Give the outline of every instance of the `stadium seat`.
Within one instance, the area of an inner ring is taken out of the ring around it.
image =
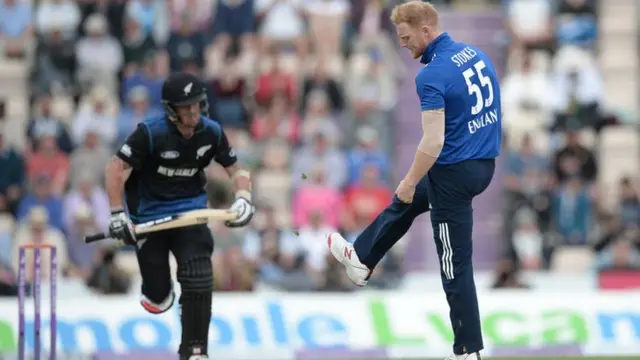
[[[599,1],[601,14],[600,23],[601,33],[608,34],[620,33],[627,34],[631,32],[635,32],[637,28],[637,12],[634,0],[618,0],[614,1]]]
[[[637,23],[638,14],[634,0],[621,0],[619,1],[600,1],[600,15],[599,62],[602,67],[605,90],[605,105],[610,108],[627,111],[637,112],[639,108],[637,100],[640,95],[638,90],[637,79],[640,72],[640,64],[638,60]]]
[[[0,58],[0,80],[0,86],[4,87],[15,88],[16,85],[23,86],[23,84],[28,77],[28,66],[25,62],[12,60],[1,57]],[[11,82],[4,82],[11,79]]]
[[[577,247],[574,246],[570,247],[561,247],[555,250],[551,264],[551,270],[556,272],[571,273],[583,273],[589,271],[594,260],[594,255],[592,249],[589,247]]]
[[[613,152],[626,151],[630,153],[625,156],[629,159],[637,160],[632,164],[637,166],[638,162],[637,161],[640,156],[638,152],[640,149],[640,141],[638,128],[634,126],[616,126],[612,127],[608,127],[604,128],[601,134],[601,150],[604,152]]]
[[[22,96],[16,95],[6,98],[6,118],[4,126],[4,130],[7,141],[13,146],[19,149],[23,149],[26,143],[26,136],[25,132],[29,119],[29,108],[26,95]]]
[[[599,158],[600,170],[599,180],[601,191],[601,197],[602,205],[606,208],[611,209],[616,205],[617,200],[618,183],[622,177],[633,175],[634,169],[636,172],[640,161],[640,142],[638,130],[632,126],[622,126],[618,127],[608,127],[603,130],[601,134],[601,142]]]
[[[635,55],[638,51],[638,45],[636,39],[637,36],[633,33],[611,36],[611,41],[603,42],[601,46],[600,60],[600,64],[605,71],[611,68],[618,70],[635,68],[637,64],[637,59]]]
[[[28,104],[28,100],[26,96],[22,96],[22,94],[17,94],[7,98],[7,117],[15,117],[28,118],[29,107]]]
[[[12,216],[11,216],[7,214],[0,214],[0,232],[7,232],[11,233],[14,229],[15,223],[15,221]]]
[[[637,84],[638,72],[630,70],[608,70],[604,77],[604,84],[605,106],[612,109],[637,110],[637,101],[639,94],[638,95]]]
[[[70,96],[63,94],[58,94],[53,97],[52,111],[54,115],[61,121],[68,125],[70,125],[73,120],[75,113],[75,106],[73,100]]]

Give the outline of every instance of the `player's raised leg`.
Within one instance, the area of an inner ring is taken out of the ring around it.
[[[330,234],[328,238],[328,244],[333,256],[345,266],[349,278],[358,286],[364,286],[378,263],[382,258],[409,229],[416,217],[429,210],[429,201],[426,187],[422,182],[417,186],[413,202],[409,204],[402,202],[395,195],[392,203],[359,235],[352,245],[337,233]]]
[[[178,266],[177,277],[181,287],[181,294],[179,302],[181,309],[182,336],[179,351],[180,359],[191,359],[206,358],[208,347],[208,333],[212,310],[213,274],[211,259],[214,247],[211,232],[207,226],[201,225],[182,228],[173,229],[171,246],[171,250],[176,258]]]
[[[136,253],[142,279],[141,298],[140,303],[145,310],[153,314],[160,314],[165,312],[170,309],[173,304],[175,297],[173,290],[169,262],[169,247],[170,243],[165,230],[160,232],[149,234],[138,241],[136,245]]]

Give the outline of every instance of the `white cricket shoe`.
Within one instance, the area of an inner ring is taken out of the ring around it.
[[[366,265],[362,264],[356,253],[352,244],[348,242],[338,233],[330,233],[327,238],[329,248],[332,254],[339,262],[345,266],[348,277],[354,284],[361,287],[366,285],[371,274],[371,270]]]
[[[453,354],[444,359],[446,360],[482,360],[478,352],[475,353],[459,355]]]
[[[207,360],[210,358],[206,355],[201,353],[205,352],[204,351],[200,346],[193,346],[191,349],[191,354],[188,359],[189,360]]]

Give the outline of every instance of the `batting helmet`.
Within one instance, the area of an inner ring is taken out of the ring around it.
[[[204,115],[208,115],[208,104],[206,90],[203,84],[194,76],[187,73],[180,72],[170,75],[163,84],[162,91],[162,104],[169,118],[173,121],[179,121],[177,113],[177,108],[183,106],[191,105],[196,103],[200,103],[201,110]]]

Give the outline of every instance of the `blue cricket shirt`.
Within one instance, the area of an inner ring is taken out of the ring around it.
[[[492,159],[498,157],[501,146],[501,119],[502,115],[499,82],[495,69],[488,56],[476,47],[454,41],[447,33],[443,33],[428,46],[420,61],[425,64],[416,77],[416,85],[421,104],[422,111],[445,109],[445,139],[443,149],[436,162],[438,164],[452,164],[472,159]]]

